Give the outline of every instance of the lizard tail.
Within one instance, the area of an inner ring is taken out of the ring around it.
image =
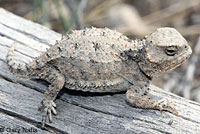
[[[27,64],[26,63],[22,63],[18,61],[15,60],[13,56],[16,46],[16,45],[15,41],[9,50],[7,56],[7,63],[9,66],[12,73],[13,71],[13,73],[22,77],[25,77],[32,72],[33,69]]]

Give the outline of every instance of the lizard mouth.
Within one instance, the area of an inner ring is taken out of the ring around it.
[[[168,72],[174,69],[179,66],[189,58],[192,52],[191,48],[189,47],[185,52],[176,57],[175,56],[173,61],[174,62],[170,61],[171,62],[167,61],[162,65],[164,65],[166,66],[163,66],[161,70],[159,71],[164,72]]]

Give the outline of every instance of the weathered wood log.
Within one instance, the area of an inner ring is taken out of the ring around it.
[[[157,133],[155,134],[164,133],[174,133],[179,134],[188,133],[192,134],[200,133],[200,104],[183,98],[173,94],[164,91],[152,85],[151,87],[156,95],[162,96],[174,102],[179,113],[177,116],[167,112],[160,113],[159,111],[134,108],[126,103],[124,93],[110,94],[97,94],[78,92],[72,91],[64,88],[56,101],[58,115],[53,118],[53,123],[47,123],[46,129],[42,130],[40,126],[41,118],[41,114],[37,107],[42,99],[43,92],[47,89],[48,83],[43,81],[18,78],[10,72],[6,63],[6,57],[8,49],[14,41],[18,43],[16,52],[15,53],[15,58],[20,61],[27,62],[36,57],[47,48],[61,38],[61,35],[45,27],[27,20],[26,20],[0,8],[0,130],[5,132],[20,129],[20,131],[25,133],[25,130],[30,131],[36,131],[41,134],[48,133],[68,133],[72,134],[85,133],[89,134],[104,133],[124,133],[128,134],[139,133]]]

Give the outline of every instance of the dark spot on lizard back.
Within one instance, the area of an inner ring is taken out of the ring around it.
[[[93,47],[95,50],[96,52],[99,48],[99,43],[94,43],[93,41]]]
[[[90,58],[90,62],[96,64],[94,63],[98,63],[97,62],[91,59]]]
[[[132,42],[132,40],[128,38],[126,38],[123,40],[130,42]]]
[[[82,35],[86,35],[86,31],[84,30],[83,29]]]
[[[62,52],[62,48],[58,46],[58,52],[61,53]]]
[[[74,45],[75,51],[78,47],[78,43],[75,43]]]
[[[114,43],[113,45],[112,43],[111,48],[114,49],[115,47]]]

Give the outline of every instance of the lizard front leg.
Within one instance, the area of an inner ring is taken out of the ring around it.
[[[57,95],[59,92],[63,87],[65,82],[65,78],[61,73],[56,70],[52,70],[54,71],[48,71],[47,77],[46,75],[45,78],[46,79],[51,83],[48,88],[48,89],[44,94],[43,101],[42,99],[41,106],[38,108],[43,112],[42,119],[42,127],[44,128],[46,121],[47,117],[49,120],[49,122],[52,122],[52,112],[53,114],[57,114],[57,113],[55,109],[56,105],[54,102],[54,99],[55,101]]]
[[[156,96],[149,93],[148,88],[150,87],[143,86],[143,82],[142,84],[138,83],[138,84],[132,86],[127,90],[126,94],[126,98],[127,102],[131,104],[133,106],[139,108],[150,109],[154,109],[162,111],[166,111],[174,114],[177,115],[178,113],[173,104],[167,100]]]

